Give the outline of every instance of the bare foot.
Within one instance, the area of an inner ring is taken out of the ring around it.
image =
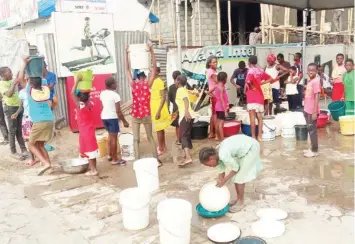
[[[238,200],[231,200],[229,203],[230,208],[231,207],[235,205],[236,205],[237,201]]]
[[[232,213],[236,213],[242,210],[245,206],[245,205],[244,201],[238,200],[237,200],[235,205],[231,207],[230,206],[229,212]]]
[[[47,164],[49,165],[45,165],[42,169],[41,168],[37,175],[40,176],[42,176],[45,172],[49,172],[47,173],[49,174],[53,173],[53,171],[51,167],[51,165]]]
[[[213,133],[209,134],[208,139],[210,139],[215,138],[215,134],[211,134]]]
[[[91,170],[87,172],[86,171],[85,176],[98,176],[98,171],[94,170]]]
[[[260,142],[262,142],[262,137],[258,137],[257,140]]]
[[[192,159],[185,159],[184,161],[177,165],[180,167],[183,167],[187,165],[192,163]]]

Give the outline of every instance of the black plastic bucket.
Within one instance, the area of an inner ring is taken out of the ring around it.
[[[307,141],[308,137],[308,132],[307,125],[297,125],[295,126],[296,140],[299,141]]]
[[[193,123],[191,134],[191,139],[206,139],[208,136],[208,131],[209,123],[204,121],[199,121],[195,123]]]

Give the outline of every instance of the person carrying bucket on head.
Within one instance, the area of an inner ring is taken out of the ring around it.
[[[72,97],[76,105],[78,111],[77,115],[78,115],[77,121],[79,132],[79,147],[80,157],[88,159],[89,163],[89,171],[84,175],[89,176],[97,176],[98,172],[96,166],[96,159],[99,155],[98,151],[98,147],[96,139],[93,111],[94,103],[90,99],[90,93],[77,91],[77,88],[80,81],[82,81],[82,77],[80,75],[76,77],[74,85],[71,92]]]
[[[218,167],[220,172],[218,178],[217,187],[221,187],[231,180],[234,184],[237,195],[237,200],[232,200],[229,204],[231,207],[229,211],[233,213],[237,212],[243,209],[245,205],[244,194],[245,184],[254,180],[255,180],[262,169],[262,163],[260,157],[260,146],[258,141],[253,138],[241,134],[232,136],[223,140],[217,149],[210,147],[202,148],[199,153],[199,161],[206,166],[213,167]],[[226,175],[226,168],[231,168],[231,171]]]
[[[317,120],[320,112],[319,103],[319,99],[321,91],[321,84],[320,80],[317,76],[318,67],[316,63],[312,63],[308,65],[308,72],[309,80],[307,83],[305,95],[304,106],[304,113],[311,142],[311,149],[304,151],[304,156],[308,158],[315,157],[318,155],[318,147],[317,124]]]
[[[129,46],[126,47],[126,70],[128,77],[128,81],[131,87],[132,91],[132,113],[131,111],[132,119],[132,127],[134,140],[134,144],[135,158],[140,160],[140,151],[139,147],[140,141],[140,127],[143,123],[147,135],[148,141],[150,145],[153,157],[157,158],[159,162],[159,166],[163,166],[161,162],[158,158],[156,144],[153,135],[152,121],[151,114],[150,104],[151,92],[150,90],[156,77],[156,71],[157,67],[155,54],[151,43],[149,43],[148,46],[152,59],[153,66],[150,75],[147,81],[147,76],[144,71],[140,70],[136,71],[136,79],[134,80],[132,76],[129,55]]]
[[[55,73],[48,71],[46,62],[44,62],[43,69],[43,78],[47,80],[49,89],[50,89],[50,98],[49,100],[51,108],[53,109],[56,107],[57,103],[57,98],[55,94],[55,86],[57,82],[57,78]]]
[[[119,123],[119,119],[123,122],[124,127],[128,128],[129,124],[122,113],[120,104],[121,100],[120,95],[116,92],[117,84],[116,80],[112,77],[105,79],[105,83],[106,89],[100,93],[100,98],[103,108],[101,114],[101,118],[106,129],[109,135],[108,142],[109,154],[108,159],[112,165],[122,165],[122,166],[126,165],[126,161],[121,158],[119,155],[119,159],[117,154],[118,134],[120,131]]]

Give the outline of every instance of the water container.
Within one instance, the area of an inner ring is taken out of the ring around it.
[[[119,201],[122,206],[122,213],[123,225],[125,229],[132,230],[138,230],[146,228],[149,224],[149,205],[151,198],[149,193],[143,189],[137,188],[131,188],[124,190],[120,193],[119,197]]]
[[[104,157],[108,155],[108,144],[107,137],[101,135],[97,135],[96,138],[98,146],[99,153],[100,157]]]
[[[39,56],[30,56],[30,60],[26,67],[26,73],[28,77],[43,77],[44,59],[43,57]]]
[[[157,207],[157,218],[159,223],[160,244],[190,244],[191,225],[192,211],[192,207],[191,203],[185,200],[179,199],[168,199],[159,203]]]
[[[150,58],[148,48],[146,44],[132,44],[130,45],[129,46],[129,50],[131,69],[149,69],[150,67]]]
[[[345,116],[341,116],[339,119],[340,125],[340,130],[342,135],[354,135],[355,133],[355,116],[353,115],[349,115]]]
[[[308,132],[307,125],[297,125],[295,126],[296,140],[299,141],[307,141],[308,137]]]
[[[133,138],[133,134],[131,133],[121,133],[119,136],[119,141],[121,153],[122,159],[128,161],[135,160],[134,151]]]
[[[294,138],[296,136],[295,131],[295,127],[283,127],[282,130],[281,136],[284,138]]]
[[[272,141],[276,139],[276,127],[272,120],[264,120],[263,125],[262,136],[262,140],[265,141]]]
[[[134,162],[133,167],[136,177],[138,187],[143,189],[148,192],[153,192],[159,189],[159,181],[158,166],[159,164],[156,158],[143,158]]]
[[[340,101],[336,101],[331,103],[328,105],[329,112],[330,110],[332,117],[335,121],[338,121],[340,116],[344,116],[345,114],[345,103]]]
[[[78,85],[77,90],[82,91],[91,91],[92,87],[93,77],[93,71],[91,70],[80,70],[82,71],[72,72],[74,73],[74,77],[76,80],[78,76],[81,75],[82,77],[82,81],[80,81]]]

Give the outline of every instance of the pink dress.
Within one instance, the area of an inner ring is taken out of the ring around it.
[[[215,108],[217,112],[226,112],[223,108],[223,106],[221,102],[221,95],[220,91],[222,88],[222,98],[224,102],[225,107],[228,111],[229,106],[227,93],[226,90],[225,85],[221,84],[223,83],[218,83],[216,86],[215,92],[214,92],[216,99],[216,104]]]
[[[86,106],[84,102],[80,102],[79,106],[78,115],[79,140],[79,151],[81,155],[81,156],[86,157],[88,153],[90,153],[94,152],[98,150],[98,147],[96,139],[95,129],[92,111],[94,104],[90,101]]]

